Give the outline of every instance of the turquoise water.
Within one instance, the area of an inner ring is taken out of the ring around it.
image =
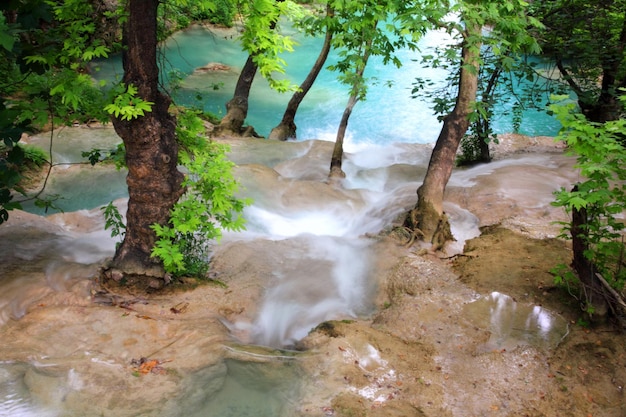
[[[430,143],[435,141],[441,126],[426,100],[411,99],[411,90],[416,77],[426,77],[437,84],[445,80],[446,72],[442,69],[424,69],[419,62],[419,53],[403,49],[398,55],[404,66],[399,69],[382,63],[381,59],[373,57],[365,74],[371,79],[366,102],[358,103],[351,117],[347,135],[347,144],[371,144],[385,145],[397,142],[410,143]],[[179,104],[193,105],[220,115],[225,114],[225,104],[232,96],[239,71],[247,57],[236,40],[214,33],[200,26],[195,26],[176,34],[164,44],[161,60],[162,73],[166,76],[176,68],[184,78],[180,86],[172,95]],[[296,119],[299,139],[313,139],[334,140],[339,122],[347,100],[347,88],[338,82],[336,73],[324,69],[299,109]],[[257,77],[252,88],[247,123],[263,136],[267,136],[272,128],[279,123],[291,93],[281,94],[271,90],[264,79]],[[321,47],[321,40],[296,35],[298,44],[294,52],[283,56],[287,62],[287,77],[297,85],[305,78]],[[559,128],[559,123],[542,111],[527,110],[519,133],[530,135],[555,135]],[[511,103],[503,103],[493,123],[497,133],[513,132]],[[113,79],[122,75],[120,56],[99,63],[98,78]],[[432,47],[445,43],[448,35],[440,32],[430,32],[419,44],[424,54]],[[233,71],[226,73],[193,74],[193,70],[212,62],[219,62],[232,67]],[[327,64],[337,61],[336,52],[331,52]]]

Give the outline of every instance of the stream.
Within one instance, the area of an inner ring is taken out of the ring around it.
[[[231,142],[231,159],[237,163],[236,176],[241,179],[241,195],[253,198],[254,203],[246,209],[247,231],[226,234],[214,253],[217,260],[226,263],[215,267],[260,284],[259,301],[245,302],[247,292],[242,292],[245,313],[225,316],[220,320],[237,343],[244,347],[264,346],[270,353],[262,351],[260,363],[244,353],[209,366],[203,365],[184,376],[176,397],[158,415],[241,417],[250,415],[274,417],[295,415],[303,376],[297,369],[297,356],[281,359],[283,349],[292,350],[312,328],[327,320],[366,319],[374,313],[378,278],[375,274],[378,257],[373,240],[367,237],[387,227],[402,210],[414,203],[416,189],[427,164],[430,145],[406,144],[363,147],[360,151],[346,153],[345,168],[347,177],[343,188],[336,188],[324,183],[332,143],[323,141],[273,142],[257,139]],[[65,184],[71,184],[71,205],[80,211],[48,216],[49,225],[42,229],[38,222],[3,225],[2,259],[6,269],[0,284],[0,318],[4,324],[18,323],[46,296],[64,293],[95,274],[98,262],[112,255],[115,243],[103,229],[99,207],[124,192],[123,175],[112,168],[74,167],[56,170],[49,184],[49,193],[65,193]],[[0,415],[39,416],[78,415],[64,399],[70,394],[83,395],[87,377],[79,372],[81,360],[96,360],[119,369],[125,366],[113,349],[104,355],[83,351],[91,343],[88,338],[69,353],[32,350],[25,361],[8,360],[0,364]],[[460,302],[467,303],[466,317],[495,334],[484,349],[509,348],[525,342],[548,350],[565,336],[567,324],[549,311],[518,305],[503,294],[494,294],[484,300],[471,295]],[[455,172],[450,186],[460,190],[491,176],[495,169],[514,177],[524,173],[542,176],[542,169],[556,169],[555,156],[530,154]],[[447,254],[461,253],[464,241],[478,235],[479,219],[469,211],[450,201],[446,205],[457,241],[449,245]],[[108,147],[118,140],[111,128],[79,127],[58,131],[59,140],[73,150],[87,136],[94,135]],[[521,189],[506,187],[500,190],[535,207],[541,207],[536,189],[525,185]],[[93,198],[91,177],[106,176],[105,194]],[[555,189],[564,181],[558,177],[539,184],[531,175],[527,180],[541,189]],[[81,326],[70,326],[53,338],[81,338]],[[30,138],[31,143],[46,146],[48,135]],[[113,409],[103,415],[120,416],[128,414]],[[123,211],[124,197],[115,201]],[[70,160],[74,157],[67,152],[61,157]],[[87,328],[99,328],[103,325],[86,324]],[[120,330],[120,336],[136,330]],[[11,233],[11,227],[19,228],[20,232]]]
[[[171,398],[160,399],[158,410],[143,414],[156,416],[283,417],[295,416],[304,378],[293,349],[316,325],[328,320],[368,319],[376,310],[377,279],[375,265],[380,255],[369,235],[377,234],[415,202],[415,192],[426,170],[432,143],[440,127],[434,116],[416,100],[409,100],[410,78],[404,74],[418,71],[409,57],[401,71],[372,67],[395,79],[392,90],[377,84],[365,103],[359,103],[351,120],[344,167],[347,177],[341,189],[325,184],[334,134],[346,97],[342,88],[327,71],[302,107],[297,121],[300,137],[319,139],[277,143],[262,140],[232,141],[230,158],[237,164],[236,174],[242,185],[241,196],[251,197],[254,203],[244,211],[248,229],[240,233],[227,233],[215,250],[215,259],[232,259],[231,268],[249,273],[262,289],[260,299],[253,298],[240,313],[226,314],[213,324],[198,320],[188,323],[190,331],[189,356],[215,355],[214,347],[235,344],[238,354],[208,364],[197,358],[180,378]],[[113,200],[123,208],[126,196],[124,174],[109,167],[56,166],[45,193],[64,196],[55,202],[66,214],[45,213],[39,208],[25,204],[26,211],[46,218],[45,222],[25,216],[16,227],[10,221],[0,227],[0,326],[15,327],[33,312],[44,297],[57,296],[68,306],[78,302],[84,308],[86,295],[75,290],[93,276],[100,262],[113,254],[115,242],[104,230],[99,207]],[[119,374],[131,359],[125,349],[134,329],[122,327],[114,334],[105,334],[104,321],[85,319],[84,325],[64,326],[61,314],[58,330],[44,329],[23,335],[38,341],[9,358],[0,357],[0,416],[116,416],[134,415],[129,407],[116,409],[114,397],[109,409],[85,409],[97,377],[86,373],[84,363],[97,364]],[[528,311],[496,292],[483,299],[476,295],[464,299],[468,316],[480,327],[497,329],[486,347],[508,347],[521,342],[550,349],[564,337],[566,325],[550,312],[530,307]],[[235,43],[198,26],[175,35],[167,44],[173,66],[188,74],[176,96],[183,102],[212,82],[209,74],[192,74],[195,68],[217,60],[235,68],[244,61]],[[77,127],[58,130],[54,139],[54,162],[80,161],[80,151],[95,147],[112,148],[120,141],[110,127]],[[263,135],[279,120],[286,97],[280,98],[258,81],[252,97],[249,121]],[[446,204],[456,241],[447,248],[449,255],[462,252],[464,242],[480,234],[477,214],[450,200]],[[553,164],[551,157],[530,154],[499,162],[498,168],[508,168],[518,173]],[[224,86],[216,91],[204,91],[206,108],[218,114],[236,76],[222,73]],[[305,61],[314,59],[318,40],[301,39],[301,47],[292,58],[301,73],[289,75],[297,79],[309,69]],[[455,172],[450,185],[461,188],[490,175],[490,168],[480,166]],[[538,194],[532,184],[525,184],[514,198],[533,200]],[[119,64],[112,58],[99,73],[104,78],[114,78]],[[525,126],[532,133],[538,125],[553,134],[555,126],[538,115],[540,120]],[[220,324],[226,327],[229,341],[206,339]],[[28,138],[28,142],[48,150],[50,135],[43,134]],[[440,42],[442,34],[434,34],[423,42],[425,47]],[[106,341],[108,348],[93,352],[89,345]],[[369,351],[371,363],[383,363],[375,349]],[[554,191],[564,181],[537,185]],[[163,338],[169,337],[169,324],[157,330]],[[80,301],[62,298],[70,288]],[[501,121],[501,129],[507,132],[511,122]],[[92,339],[92,330],[103,339]],[[259,347],[261,353],[249,354]]]

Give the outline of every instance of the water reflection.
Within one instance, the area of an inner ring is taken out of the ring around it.
[[[555,348],[568,333],[568,323],[564,318],[540,306],[532,306],[517,303],[513,298],[498,292],[492,292],[489,296],[483,297],[465,306],[464,311],[465,316],[479,327],[488,329],[490,333],[489,341],[479,349],[483,351],[500,350],[510,350],[522,345],[529,345],[545,349]]]
[[[299,368],[289,360],[285,361],[276,360],[264,363],[246,362],[229,359],[225,361],[226,375],[219,390],[214,391],[203,389],[199,392],[205,392],[205,397],[192,408],[189,407],[189,398],[177,403],[178,415],[189,417],[291,417],[295,415],[296,404],[294,399],[298,397],[299,385]],[[198,384],[193,377],[187,382],[197,387],[207,387]]]
[[[274,358],[266,356],[261,360],[246,361],[229,359],[185,376],[179,381],[182,394],[174,398],[168,399],[166,404],[159,410],[149,413],[149,416],[170,417],[294,417],[297,405],[296,400],[300,387],[301,371],[293,358]],[[66,407],[66,396],[79,396],[83,383],[92,384],[90,380],[82,381],[71,368],[66,374],[54,376],[43,373],[36,364],[0,362],[0,417],[80,417],[100,415],[116,415],[122,410],[102,409],[83,404],[83,413]],[[129,414],[123,413],[118,415],[145,415],[136,413]],[[39,404],[43,399],[47,404]]]
[[[0,416],[15,417],[56,417],[58,414],[54,412],[45,410],[36,404],[31,397],[27,386],[24,380],[26,365],[4,362],[0,362]]]

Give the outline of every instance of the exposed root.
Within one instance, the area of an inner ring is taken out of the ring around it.
[[[408,248],[412,246],[418,238],[422,239],[424,237],[424,233],[418,228],[411,229],[411,228],[404,226],[405,227],[401,227],[409,234],[409,238],[408,241],[403,245]]]
[[[399,228],[405,231],[408,236],[408,240],[403,246],[407,247],[412,247],[415,242],[418,238],[422,239],[426,236],[418,226],[419,222],[418,217],[420,213],[418,209],[414,208],[408,212],[403,224],[404,225]]]
[[[433,236],[432,242],[433,246],[433,251],[438,251],[442,250],[447,242],[456,240],[451,232],[449,221],[447,216],[444,212],[440,218],[438,223],[437,228]]]

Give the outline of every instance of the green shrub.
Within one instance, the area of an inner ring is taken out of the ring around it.
[[[562,189],[555,193],[556,199],[553,205],[564,208],[569,214],[574,210],[586,209],[588,222],[582,226],[584,231],[583,238],[588,248],[583,255],[594,265],[609,284],[618,291],[622,290],[626,281],[624,234],[625,225],[622,216],[626,209],[626,149],[623,142],[626,131],[626,118],[601,124],[587,121],[581,113],[575,111],[575,105],[571,103],[566,105],[554,105],[550,107],[564,126],[558,138],[566,143],[570,154],[578,157],[576,166],[580,171],[582,179],[574,189]],[[563,237],[570,238],[572,223],[563,223]],[[626,104],[626,95],[621,99]]]

